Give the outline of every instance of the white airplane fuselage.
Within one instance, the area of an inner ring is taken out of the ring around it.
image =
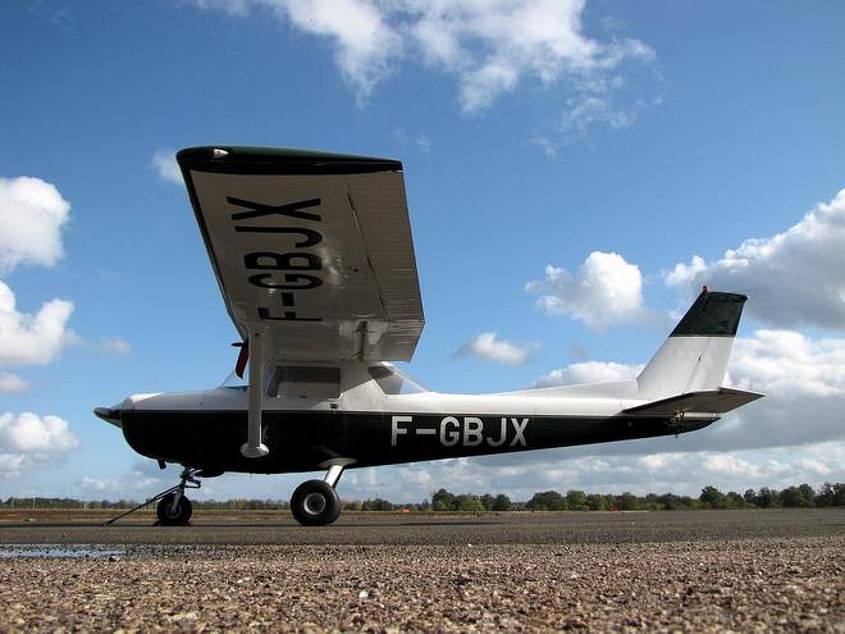
[[[710,412],[667,421],[665,417],[633,415],[624,411],[649,402],[639,396],[637,381],[565,386],[493,394],[465,395],[436,393],[386,394],[370,373],[371,368],[398,373],[390,364],[348,364],[340,365],[341,389],[336,398],[264,397],[262,404],[263,441],[270,450],[265,458],[245,459],[238,450],[245,438],[249,395],[244,387],[221,387],[207,391],[135,395],[110,410],[110,421],[120,426],[129,444],[142,455],[159,460],[184,464],[211,472],[235,471],[259,473],[275,473],[318,470],[337,464],[347,468],[518,451],[674,434],[699,429],[719,418]]]

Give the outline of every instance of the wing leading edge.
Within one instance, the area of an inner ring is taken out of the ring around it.
[[[263,349],[265,360],[335,361],[342,360],[410,360],[425,325],[407,207],[401,161],[295,150],[217,146],[190,148],[176,154],[227,310],[244,341],[256,327],[266,333]]]

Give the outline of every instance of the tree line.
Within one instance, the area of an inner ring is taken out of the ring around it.
[[[589,493],[579,490],[570,490],[563,494],[554,490],[537,492],[527,502],[513,501],[505,494],[454,494],[443,488],[433,493],[431,498],[415,504],[397,504],[381,498],[343,501],[343,510],[362,511],[474,512],[539,511],[637,511],[703,509],[798,508],[845,506],[845,483],[826,483],[817,490],[807,484],[792,486],[779,490],[763,487],[757,490],[749,488],[743,494],[733,491],[724,493],[714,486],[705,486],[698,497],[670,493],[639,496],[626,492],[618,495],[612,494]],[[11,497],[0,503],[0,508],[43,509],[124,509],[137,505],[137,501],[124,499],[116,500],[83,501],[71,498],[34,497],[30,498]],[[211,500],[191,500],[195,509],[214,510],[285,510],[290,507],[287,501],[237,498],[223,501]]]

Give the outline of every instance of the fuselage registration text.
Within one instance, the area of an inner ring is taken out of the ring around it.
[[[492,425],[493,429],[488,432],[482,418],[474,416],[445,416],[434,427],[423,423],[414,426],[414,417],[409,415],[392,415],[391,420],[391,446],[396,446],[402,437],[411,436],[421,437],[430,436],[438,438],[441,445],[445,447],[461,446],[466,447],[474,447],[485,445],[492,447],[527,447],[525,432],[530,419],[526,417],[501,417]]]

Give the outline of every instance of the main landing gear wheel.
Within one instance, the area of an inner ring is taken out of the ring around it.
[[[192,505],[189,499],[181,494],[174,507],[175,492],[168,494],[161,498],[157,506],[157,514],[160,524],[164,526],[184,526],[188,524],[192,514]]]
[[[321,480],[310,480],[303,483],[296,488],[291,499],[291,509],[295,518],[300,524],[308,526],[316,526],[332,524],[338,517],[341,509],[340,500],[334,488],[328,482]]]

